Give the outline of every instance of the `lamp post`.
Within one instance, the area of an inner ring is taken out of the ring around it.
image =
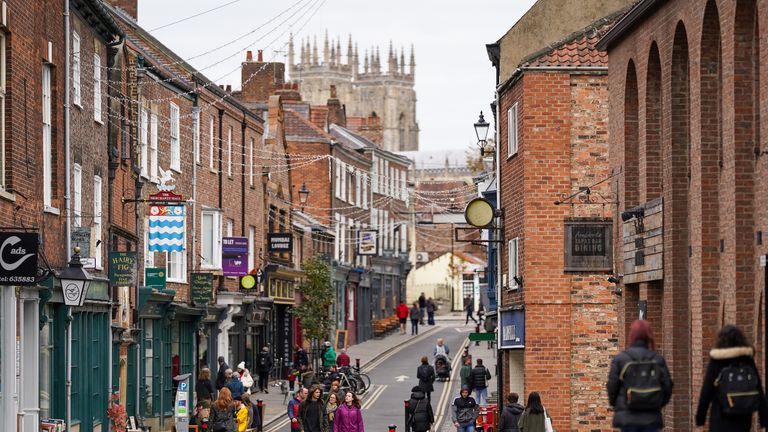
[[[302,183],[302,185],[299,191],[299,198],[302,211],[303,213],[305,205],[307,204],[308,196],[310,194],[310,190],[307,188],[306,183]]]
[[[474,123],[474,127],[478,141],[477,145],[480,147],[481,157],[485,156],[485,147],[487,143],[487,135],[489,130],[490,124],[485,121],[484,116],[482,110],[479,115],[478,122]]]
[[[73,254],[67,268],[61,272],[58,276],[61,282],[62,292],[67,310],[67,314],[65,326],[66,332],[66,421],[67,431],[71,432],[72,412],[71,414],[72,402],[71,398],[72,378],[72,342],[71,323],[73,319],[72,314],[72,306],[82,306],[88,291],[92,277],[88,272],[83,269],[83,265],[80,259],[80,248],[76,246],[73,250]]]

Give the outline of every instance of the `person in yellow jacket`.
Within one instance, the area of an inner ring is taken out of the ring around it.
[[[248,411],[243,402],[241,397],[237,397],[234,401],[235,413],[235,420],[237,427],[237,432],[245,432],[248,427]]]

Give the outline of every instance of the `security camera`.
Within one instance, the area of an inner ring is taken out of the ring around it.
[[[611,276],[607,278],[607,281],[614,284],[618,284],[620,283],[622,278],[623,278],[623,275],[611,275]]]
[[[644,217],[644,207],[635,207],[625,211],[621,213],[622,222],[626,222],[634,218],[640,219]]]

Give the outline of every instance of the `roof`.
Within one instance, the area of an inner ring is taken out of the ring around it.
[[[114,36],[124,37],[124,33],[117,24],[104,7],[102,1],[98,0],[73,0],[71,4],[72,9],[80,14],[86,22],[108,42],[112,42]]]
[[[333,142],[333,137],[315,125],[311,121],[292,109],[285,109],[285,133],[287,138],[293,140],[299,139],[305,141],[309,141],[329,143]]]
[[[336,138],[340,142],[350,148],[355,149],[362,149],[372,147],[377,147],[376,144],[365,138],[347,129],[336,124],[330,124],[330,134]]]
[[[481,258],[466,252],[458,251],[454,251],[454,256],[458,257],[464,261],[469,263],[483,266],[487,264],[487,260],[484,260]]]
[[[606,49],[612,44],[620,39],[629,32],[632,27],[643,20],[657,7],[664,3],[666,0],[639,0],[633,7],[628,10],[620,20],[598,41],[597,46],[600,49]]]

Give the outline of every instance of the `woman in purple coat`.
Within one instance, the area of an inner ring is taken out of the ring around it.
[[[359,400],[353,392],[347,391],[345,395],[344,402],[336,411],[333,424],[333,432],[364,432],[364,428],[361,410],[361,406]]]

